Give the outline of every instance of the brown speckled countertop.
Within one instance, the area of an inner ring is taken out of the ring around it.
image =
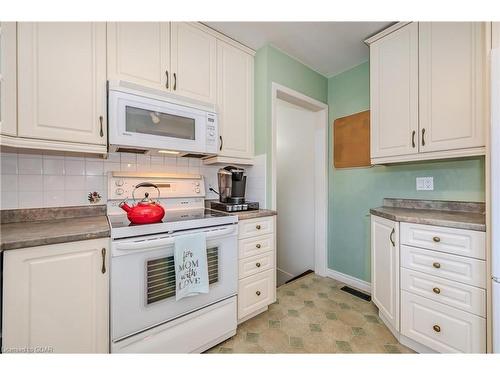
[[[0,251],[76,241],[106,237],[110,237],[110,229],[106,215],[106,205],[84,206],[11,210],[1,210],[0,238]]]
[[[485,218],[485,205],[481,202],[468,202],[446,201],[401,199],[385,198],[382,207],[370,209],[371,214],[395,221],[415,223],[480,231],[486,231]]]

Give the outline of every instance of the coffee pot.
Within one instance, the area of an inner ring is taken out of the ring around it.
[[[218,170],[219,197],[219,201],[223,203],[236,204],[241,204],[245,202],[246,176],[244,176],[244,169],[232,166],[227,166]]]

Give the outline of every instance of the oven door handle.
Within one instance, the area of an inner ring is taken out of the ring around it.
[[[126,242],[116,243],[114,247],[117,251],[128,250],[147,250],[151,247],[155,247],[173,245],[177,236],[171,236],[166,238],[161,238],[149,240],[145,240],[133,242]],[[236,226],[232,225],[228,228],[226,228],[206,231],[206,239],[212,239],[216,237],[220,237],[235,232],[235,227]]]

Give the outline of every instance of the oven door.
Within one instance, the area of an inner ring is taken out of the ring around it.
[[[201,230],[191,230],[172,234],[132,238],[112,242],[111,279],[111,322],[112,338],[114,342],[229,297],[237,294],[237,224],[202,229],[206,232],[210,288],[208,294],[201,294],[175,301],[175,273],[173,257],[175,237],[184,234],[198,232]]]
[[[207,140],[215,144],[215,140],[211,140],[210,134],[215,133],[216,121],[215,114],[201,110],[164,101],[119,91],[109,91],[109,122],[110,126],[109,137],[109,144],[142,149],[155,149],[172,150],[199,153],[207,153]],[[211,131],[207,133],[207,122],[210,122]]]

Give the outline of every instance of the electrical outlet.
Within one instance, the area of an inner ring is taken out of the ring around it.
[[[434,190],[434,188],[433,177],[417,177],[416,180],[416,190]]]

